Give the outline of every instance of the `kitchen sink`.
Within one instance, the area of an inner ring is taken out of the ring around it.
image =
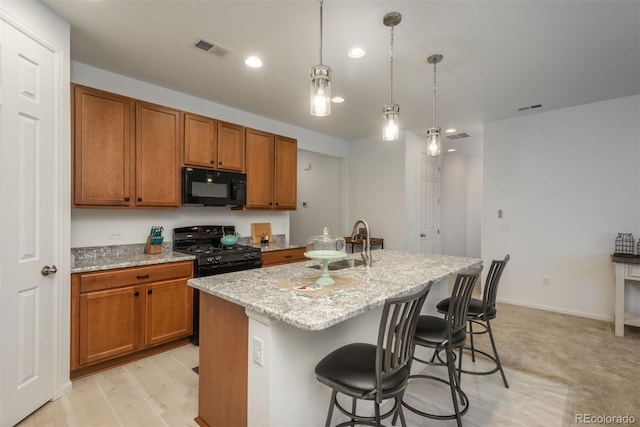
[[[359,259],[345,259],[343,260],[335,261],[328,263],[328,269],[333,271],[348,268],[350,268],[363,265],[363,260]],[[308,268],[321,269],[321,265],[313,265]]]

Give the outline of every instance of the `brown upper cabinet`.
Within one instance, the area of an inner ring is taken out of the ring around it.
[[[185,113],[184,118],[184,165],[240,172],[245,172],[245,152],[244,127],[189,113]]]
[[[73,205],[79,207],[180,207],[180,160],[182,141],[182,124],[180,111],[132,99],[122,96],[78,85],[72,85],[73,93]]]
[[[246,161],[247,183],[247,199],[245,209],[295,210],[297,201],[297,140],[252,129],[246,129]]]

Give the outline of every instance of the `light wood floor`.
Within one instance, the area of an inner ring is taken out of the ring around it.
[[[152,357],[74,381],[72,391],[55,401],[48,403],[22,422],[20,427],[46,426],[198,426],[193,420],[197,413],[197,386],[198,376],[190,369],[198,364],[198,347],[188,345]],[[508,368],[506,374],[510,383],[510,389],[504,389],[499,375],[485,376],[463,375],[464,389],[472,403],[468,413],[462,418],[465,426],[542,426],[546,427],[567,425],[570,409],[571,390],[568,386]],[[419,380],[408,386],[407,400],[428,411],[434,408],[448,408],[450,404],[446,388]],[[408,426],[454,426],[456,421],[439,421],[421,418],[405,410]],[[430,367],[428,372],[441,371],[444,375],[444,369]],[[315,425],[323,425],[325,420],[318,420]],[[334,414],[334,421],[338,421],[338,415]],[[465,367],[471,362],[465,361]]]

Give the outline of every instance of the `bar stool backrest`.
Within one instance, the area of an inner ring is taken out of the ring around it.
[[[483,266],[478,267],[458,274],[454,286],[450,301],[449,308],[446,319],[448,320],[449,324],[447,332],[449,343],[452,343],[452,337],[465,333],[467,320],[467,316],[469,305],[474,287],[481,273]]]
[[[486,279],[483,297],[483,311],[485,315],[494,311],[496,304],[498,286],[505,267],[510,258],[511,257],[507,254],[504,260],[493,260]]]
[[[412,358],[414,349],[413,340],[419,316],[425,301],[433,283],[431,280],[424,289],[410,295],[389,299],[385,301],[379,329],[376,354],[376,384],[377,388],[376,401],[381,404],[383,394],[382,387],[385,376],[391,375],[403,368],[407,369]]]

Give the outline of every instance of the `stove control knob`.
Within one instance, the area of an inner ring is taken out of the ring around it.
[[[218,262],[220,262],[222,258],[222,256],[221,255],[217,255],[216,257],[215,255],[215,260]]]

